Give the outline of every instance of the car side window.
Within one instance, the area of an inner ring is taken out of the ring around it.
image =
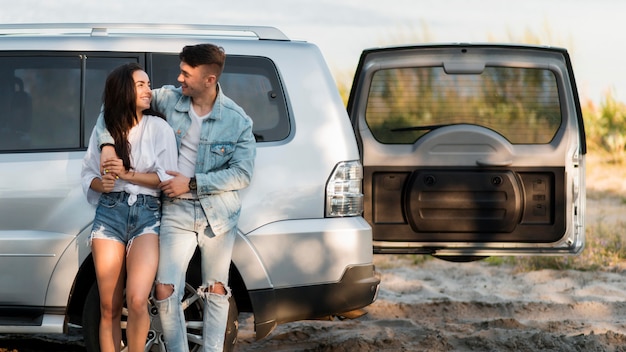
[[[492,129],[514,144],[547,144],[553,139],[561,126],[562,118],[557,80],[553,72],[546,69],[511,67],[487,67],[481,74],[447,74],[443,67],[410,67],[378,70],[373,76],[370,88],[365,119],[375,138],[380,142],[386,144],[411,144],[430,131],[438,127],[454,124],[473,124]]]
[[[40,151],[77,150],[86,148],[91,131],[99,113],[102,102],[102,92],[107,75],[114,68],[124,63],[139,60],[138,56],[108,56],[104,54],[71,52],[38,52],[32,53],[8,54],[0,57],[0,153]]]
[[[115,68],[123,64],[130,62],[139,62],[139,57],[114,57],[98,56],[95,54],[88,54],[86,60],[85,89],[84,110],[83,147],[87,148],[91,133],[101,109],[103,101],[102,96],[104,89],[106,79],[109,73]]]
[[[45,149],[78,148],[80,136],[78,132],[80,124],[80,85],[81,63],[79,57],[54,57],[2,56],[0,60],[0,151],[19,151]]]
[[[262,57],[252,57],[231,55],[227,56],[225,68],[220,80],[220,84],[225,94],[242,107],[253,120],[253,132],[258,142],[268,142],[285,140],[290,134],[290,124],[286,100],[276,67],[270,59]],[[179,62],[178,54],[152,54],[152,87],[159,87],[166,84],[178,86]]]

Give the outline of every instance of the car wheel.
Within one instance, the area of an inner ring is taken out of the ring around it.
[[[82,322],[82,330],[86,351],[91,352],[100,352],[99,337],[100,307],[97,283],[94,283],[88,292],[83,309]],[[148,303],[149,314],[151,322],[145,347],[146,352],[150,351],[155,352],[164,350],[163,340],[160,322],[158,320],[158,310],[154,304],[154,300],[151,296]],[[124,305],[121,318],[122,340],[121,346],[122,351],[126,351],[126,331],[128,312],[125,303]]]
[[[182,301],[187,328],[187,336],[189,344],[189,352],[197,352],[202,350],[202,331],[203,323],[204,301],[198,295],[196,290],[190,285],[186,284],[184,297]],[[229,309],[227,325],[225,333],[224,345],[223,352],[232,352],[237,341],[238,327],[238,316],[239,314],[237,305],[233,295],[229,300]],[[163,339],[159,331],[160,341]]]
[[[237,341],[237,337],[239,328],[238,317],[239,313],[236,301],[232,295],[229,300],[229,309],[228,320],[225,334],[224,347],[223,352],[230,352],[234,351],[234,348]]]
[[[189,344],[189,352],[202,351],[202,331],[204,302],[197,294],[191,285],[186,284],[184,296],[182,301],[187,328],[187,333]],[[99,352],[99,330],[100,312],[99,295],[97,286],[95,282],[90,289],[86,298],[82,318],[82,329],[86,352]],[[151,296],[148,303],[151,322],[145,349],[146,352],[153,352],[164,351],[164,340],[156,306]],[[224,352],[232,352],[237,341],[238,327],[238,308],[235,299],[231,296],[230,301],[229,316],[225,335]],[[122,351],[126,351],[126,323],[128,312],[125,305],[122,312]]]
[[[99,331],[100,309],[98,288],[96,283],[94,283],[88,292],[83,309],[82,316],[82,332],[86,351],[93,352],[100,351],[99,342]]]
[[[486,259],[489,256],[441,256],[433,255],[433,257],[449,262],[458,263],[464,263],[478,261]]]

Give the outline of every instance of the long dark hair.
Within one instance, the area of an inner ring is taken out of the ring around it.
[[[135,83],[133,77],[133,73],[138,70],[143,70],[142,66],[136,63],[128,63],[115,68],[107,77],[103,94],[104,116],[104,120],[107,128],[114,140],[116,154],[121,159],[126,170],[130,170],[132,167],[130,160],[130,144],[128,141],[128,134],[131,128],[137,123],[138,119],[136,112],[136,96]],[[154,115],[165,118],[163,114],[151,109],[145,109],[144,114]]]

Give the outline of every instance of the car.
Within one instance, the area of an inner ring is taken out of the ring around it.
[[[507,44],[427,44],[364,49],[360,59],[346,106],[318,47],[309,42],[292,40],[274,27],[146,24],[22,24],[0,26],[0,96],[0,183],[0,333],[62,333],[71,325],[81,326],[88,351],[97,350],[98,299],[93,264],[87,239],[95,209],[87,204],[80,186],[80,164],[101,104],[100,98],[106,75],[117,65],[134,60],[145,67],[155,87],[176,83],[179,50],[185,45],[208,42],[223,46],[227,54],[225,71],[220,81],[223,90],[252,116],[257,146],[255,172],[250,186],[241,193],[243,203],[229,281],[233,294],[225,350],[232,350],[236,338],[238,313],[253,313],[256,338],[263,338],[281,323],[332,316],[356,317],[377,298],[380,280],[373,264],[373,255],[394,253],[428,255],[451,261],[469,261],[497,255],[576,255],[584,248],[585,178],[586,143],[581,110],[570,57],[565,48]],[[197,255],[189,266],[186,289],[188,332],[191,351],[200,349],[202,302],[195,294],[200,275]],[[146,349],[155,351],[163,345],[157,310],[151,307],[153,322]]]
[[[364,217],[373,228],[374,253],[404,253],[425,254],[452,261],[466,261],[505,255],[574,255],[583,251],[585,240],[585,166],[586,144],[583,119],[571,60],[565,48],[508,44],[455,44],[428,44],[364,50],[358,64],[347,107],[358,140],[363,168]]]
[[[226,48],[226,68],[220,80],[223,91],[241,105],[254,121],[253,132],[257,141],[256,165],[250,186],[240,193],[243,201],[228,285],[233,289],[225,350],[232,350],[236,338],[238,313],[253,313],[256,338],[264,338],[279,324],[297,320],[357,316],[376,299],[380,281],[373,264],[371,227],[362,216],[362,171],[356,139],[335,82],[318,48],[313,44],[290,40],[276,28],[235,26],[123,24],[24,24],[0,26],[0,215],[0,333],[63,333],[71,326],[81,327],[87,351],[98,351],[99,300],[88,237],[95,209],[88,204],[79,183],[82,159],[102,103],[101,99],[105,78],[112,69],[126,62],[136,62],[145,67],[154,87],[175,83],[180,70],[178,54],[185,45],[210,42]],[[201,349],[203,302],[194,291],[200,281],[200,264],[198,254],[191,261],[187,275],[185,312],[191,351]],[[164,347],[156,308],[151,304],[151,328],[145,350],[157,351]]]

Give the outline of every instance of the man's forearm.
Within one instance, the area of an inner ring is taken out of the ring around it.
[[[102,146],[107,144],[114,145],[114,140],[109,131],[107,130],[102,111],[101,111],[97,119],[96,124],[94,128],[94,132],[96,136],[97,142],[98,147],[102,149]]]

